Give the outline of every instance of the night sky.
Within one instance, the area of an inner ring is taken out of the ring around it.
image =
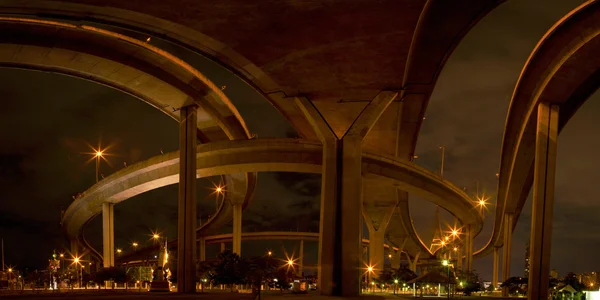
[[[80,79],[32,71],[0,69],[0,140],[0,189],[0,235],[5,241],[6,263],[20,269],[43,267],[53,250],[65,251],[67,244],[59,224],[61,211],[73,201],[72,196],[89,188],[95,181],[94,162],[86,163],[92,146],[109,146],[108,163],[102,161],[100,173],[107,176],[123,167],[178,148],[178,126],[176,122],[149,105],[118,91]],[[522,66],[537,42],[550,26],[583,1],[549,0],[528,1],[512,0],[502,5],[486,17],[470,32],[452,55],[440,77],[429,105],[417,147],[417,163],[433,170],[439,170],[441,158],[440,145],[446,145],[444,177],[474,194],[477,179],[481,189],[495,201],[502,134],[510,98]],[[598,93],[585,104],[564,129],[560,137],[556,184],[555,220],[553,233],[552,266],[562,274],[569,272],[600,271],[600,258],[596,254],[600,241],[600,224],[595,215],[600,203],[596,200],[597,156],[600,141],[596,133],[599,129],[600,97]],[[314,186],[320,179],[315,175],[260,173],[255,199],[244,213],[244,231],[280,230],[285,231],[318,231],[319,192]],[[152,229],[172,238],[176,236],[177,185],[173,185],[139,195],[115,207],[115,244],[127,251],[132,241],[146,242]],[[201,58],[194,58],[194,65],[209,76],[218,85],[227,85],[225,92],[237,106],[252,132],[260,137],[286,137],[291,128],[265,99],[226,71]],[[523,274],[525,245],[529,237],[530,204],[528,200],[514,235],[511,273],[517,277]],[[411,211],[420,234],[430,230],[435,206],[419,198],[411,197]],[[297,248],[297,242],[244,242],[243,255],[260,255],[270,248],[281,256],[284,249],[291,253]],[[198,180],[198,210],[204,221],[215,209],[215,201],[209,190],[216,178]],[[86,236],[97,249],[101,251],[101,220],[97,218],[87,227]],[[494,210],[493,206],[487,216],[485,230],[474,240],[477,249],[486,243],[491,233]],[[492,256],[474,262],[475,269],[486,279],[491,279]],[[305,263],[316,264],[316,243],[306,243]],[[207,257],[215,256],[218,245],[208,247]],[[222,232],[231,232],[231,228],[222,228]]]

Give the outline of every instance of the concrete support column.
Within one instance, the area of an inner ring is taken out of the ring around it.
[[[195,284],[196,280],[196,229],[197,225],[196,210],[196,172],[197,126],[197,107],[194,105],[180,108],[180,161],[179,184],[178,211],[178,239],[177,290],[180,293],[194,293],[196,288]]]
[[[206,259],[206,241],[204,236],[198,238],[198,252],[199,250],[198,257],[199,261],[205,261]]]
[[[494,288],[494,289],[498,288],[498,277],[499,257],[499,249],[498,247],[494,247],[493,252],[493,268],[492,281],[492,285]]]
[[[463,260],[462,247],[457,247],[456,256],[457,263],[456,261],[456,263],[457,269],[461,269],[462,271],[463,265]]]
[[[532,215],[530,241],[530,261],[528,299],[548,299],[550,254],[551,247],[553,210],[557,147],[559,111],[559,106],[546,103],[540,103],[538,107],[536,141],[532,206]]]
[[[401,263],[401,259],[402,249],[399,249],[398,251],[392,254],[391,263],[391,268],[394,270],[396,270],[400,268]]]
[[[382,114],[398,95],[398,92],[382,91],[366,106],[340,140],[310,100],[302,97],[296,97],[295,102],[319,137],[323,145],[322,182],[318,273],[320,294],[327,295],[356,296],[360,294],[360,282],[363,271],[362,258],[362,141]]]
[[[384,235],[385,231],[373,230],[369,229],[369,258],[368,265],[373,267],[374,271],[371,278],[379,278],[380,273],[384,268],[384,261],[385,257],[384,244],[385,237]]]
[[[417,253],[412,261],[411,260],[411,259],[407,252],[406,254],[407,260],[409,264],[409,269],[414,272],[416,272],[417,267],[418,259],[420,255],[420,252],[417,252]]]
[[[465,232],[466,230],[465,251],[465,269],[468,271],[472,271],[473,253],[473,233],[472,226],[470,225],[466,225]]]
[[[303,265],[304,247],[304,240],[302,239],[301,238],[299,246],[298,261],[298,276],[303,276]]]
[[[114,240],[114,203],[104,202],[102,205],[102,211],[103,233],[103,266],[106,268],[114,266],[114,253],[115,249]]]
[[[240,256],[241,256],[242,226],[242,204],[236,203],[233,206],[233,228],[232,251]]]
[[[79,244],[77,240],[75,238],[74,240],[70,240],[70,250],[73,255],[78,255],[79,253]]]
[[[511,251],[512,238],[512,234],[513,214],[505,214],[504,219],[502,223],[504,231],[503,253],[502,280],[503,282],[507,280],[510,276]],[[508,288],[504,287],[502,291],[502,297],[508,297]]]

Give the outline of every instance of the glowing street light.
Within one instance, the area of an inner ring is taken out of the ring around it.
[[[116,251],[119,255],[122,251],[122,249],[118,248],[117,247]]]
[[[211,194],[215,194],[216,198],[216,211],[218,211],[219,207],[219,202],[221,194],[224,198],[225,190],[225,185],[219,184],[217,185],[213,184],[214,188],[213,189],[213,193]]]
[[[88,144],[92,151],[91,153],[84,153],[92,156],[88,162],[92,161],[90,160],[95,160],[96,162],[96,184],[99,180],[99,176],[100,160],[103,159],[108,162],[105,157],[108,156],[106,150],[111,147],[109,146],[103,149],[100,143],[99,143],[97,149],[92,146]]]
[[[268,251],[267,253],[269,257],[270,256],[272,255],[272,251]]]
[[[135,249],[138,245],[138,243],[137,242],[133,242],[132,245],[134,248]]]
[[[287,262],[288,266],[293,266],[294,262],[292,259],[289,259]]]

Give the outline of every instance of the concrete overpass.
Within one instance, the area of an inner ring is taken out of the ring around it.
[[[223,0],[209,1],[176,0],[169,3],[113,0],[41,1],[5,0],[0,5],[0,12],[14,18],[6,21],[17,27],[24,22],[14,17],[71,23],[71,28],[52,23],[36,34],[50,34],[50,40],[64,38],[65,43],[57,42],[57,47],[27,48],[33,55],[13,66],[30,65],[30,61],[45,61],[46,53],[69,48],[76,54],[90,50],[74,49],[74,45],[92,45],[102,52],[117,49],[125,50],[108,63],[96,64],[103,72],[98,76],[88,64],[45,69],[92,77],[99,82],[110,82],[110,77],[126,77],[127,57],[136,63],[151,55],[130,48],[153,44],[151,40],[160,37],[219,62],[262,93],[291,122],[301,138],[320,141],[324,146],[322,211],[321,287],[324,294],[356,295],[359,291],[358,272],[363,209],[373,241],[377,240],[372,249],[375,261],[383,260],[381,243],[385,235],[395,243],[425,251],[423,243],[412,238],[402,243],[413,226],[404,226],[400,217],[408,212],[395,213],[398,203],[406,202],[407,192],[361,175],[363,147],[367,153],[394,156],[407,163],[412,159],[419,130],[435,82],[447,58],[467,31],[503,0],[426,1],[422,0],[380,1],[358,0],[349,5],[347,1],[339,0],[325,4],[296,5],[292,2]],[[187,164],[195,149],[182,135],[182,146],[187,145],[182,154],[182,179],[187,178],[191,182],[183,182],[183,199],[193,191],[194,166]],[[149,73],[172,86],[194,86],[197,81],[179,73],[172,76],[188,84],[181,85],[171,78],[157,75],[163,66],[158,66]],[[101,40],[108,27],[135,32],[136,39],[123,44],[120,36],[111,35],[112,39]],[[29,30],[39,26],[29,21],[26,28],[2,28],[4,32],[17,31],[27,45],[37,45]],[[466,250],[467,268],[471,267],[472,247],[470,242],[477,229],[466,226],[468,234]],[[177,109],[193,103],[181,97],[166,104]],[[191,288],[191,280],[181,273],[180,280]],[[118,83],[123,91],[133,79]],[[160,89],[162,97],[177,94]],[[380,192],[363,194],[362,187]],[[74,53],[68,52],[59,56],[67,59]],[[102,53],[96,53],[87,59],[100,58]],[[110,71],[116,60],[117,72]],[[68,44],[70,40],[86,40]],[[13,43],[19,50],[23,44]],[[160,56],[155,62],[165,62]],[[341,211],[340,219],[333,218]]]
[[[321,172],[322,154],[322,146],[318,143],[295,139],[257,139],[253,140],[227,141],[197,145],[197,178],[240,172],[268,172],[277,171],[317,173]],[[107,177],[86,191],[68,207],[64,215],[62,223],[69,237],[77,236],[85,224],[101,211],[103,202],[116,204],[144,192],[178,182],[179,152],[172,152],[126,167]],[[464,224],[472,224],[475,233],[480,232],[482,225],[482,219],[473,206],[471,199],[462,190],[432,173],[412,163],[405,163],[391,156],[381,156],[365,153],[363,157],[363,171],[366,177],[372,177],[389,185],[393,185],[415,194],[420,195],[447,209]],[[201,228],[197,236],[202,236],[207,233]]]
[[[0,39],[0,67],[6,67],[30,69],[63,74],[77,77],[103,84],[132,95],[158,108],[176,120],[180,118],[177,108],[194,104],[198,106],[197,136],[200,143],[226,139],[244,139],[250,136],[247,127],[237,111],[224,93],[198,71],[178,58],[151,45],[142,43],[126,36],[94,27],[75,26],[69,23],[0,16],[0,28],[4,33]],[[229,203],[241,203],[245,206],[250,199],[254,189],[256,179],[254,174],[227,174],[224,180],[231,187],[230,192],[225,195]],[[86,241],[82,230],[76,234],[69,235],[73,242],[72,252],[77,253],[77,243],[81,243],[96,255],[101,256]],[[109,236],[105,243],[104,256],[108,265],[112,265],[114,244],[113,237]],[[112,226],[112,210],[110,202],[106,202],[104,226]],[[224,215],[231,214],[231,208],[226,206],[222,208]],[[203,230],[209,230],[213,225],[206,224]],[[94,36],[81,35],[82,31]]]
[[[510,275],[510,248],[513,232],[525,202],[533,185],[533,199],[530,267],[530,299],[544,299],[547,293],[549,266],[555,165],[558,134],[577,110],[600,86],[600,22],[600,1],[588,1],[566,15],[551,28],[538,43],[523,68],[512,97],[506,124],[502,148],[496,215],[493,234],[486,246],[474,253],[478,257],[494,252],[494,277],[498,275],[499,248],[503,246],[502,280],[507,279]]]

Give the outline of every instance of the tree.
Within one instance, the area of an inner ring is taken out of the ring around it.
[[[479,277],[479,275],[474,271],[462,270],[457,272],[456,277],[458,277],[458,291],[462,291],[466,295],[471,295],[471,293],[481,291],[482,289],[482,282]]]
[[[288,289],[292,286],[289,282],[289,278],[294,278],[293,269],[289,268],[289,267],[285,265],[278,268],[274,275],[274,281],[278,282],[277,283],[276,286],[279,286],[281,293],[283,293],[283,288]]]
[[[395,276],[401,283],[405,283],[417,277],[416,273],[411,270],[405,265],[401,265],[396,271],[395,269]]]
[[[248,261],[247,268],[247,278],[248,282],[252,284],[253,290],[257,295],[260,300],[261,298],[261,286],[263,281],[268,282],[273,279],[274,276],[277,269],[277,262],[270,256],[265,257],[257,257],[252,259]]]
[[[104,284],[107,281],[113,281],[117,283],[125,283],[129,280],[129,276],[124,268],[110,267],[108,268],[103,268],[95,273],[94,280],[95,282]]]
[[[394,282],[395,276],[394,271],[392,270],[384,270],[380,272],[379,276],[376,280],[377,283],[382,284],[391,284]]]
[[[229,285],[233,293],[234,284],[241,284],[245,278],[244,270],[245,266],[244,267],[245,262],[240,258],[238,254],[234,253],[230,250],[226,250],[218,255],[219,261],[215,267],[213,276],[212,281],[217,284],[222,284]]]
[[[526,290],[524,289],[528,282],[528,278],[518,277],[511,277],[506,280],[499,286],[502,288],[507,288],[509,292],[509,294],[525,294]]]

